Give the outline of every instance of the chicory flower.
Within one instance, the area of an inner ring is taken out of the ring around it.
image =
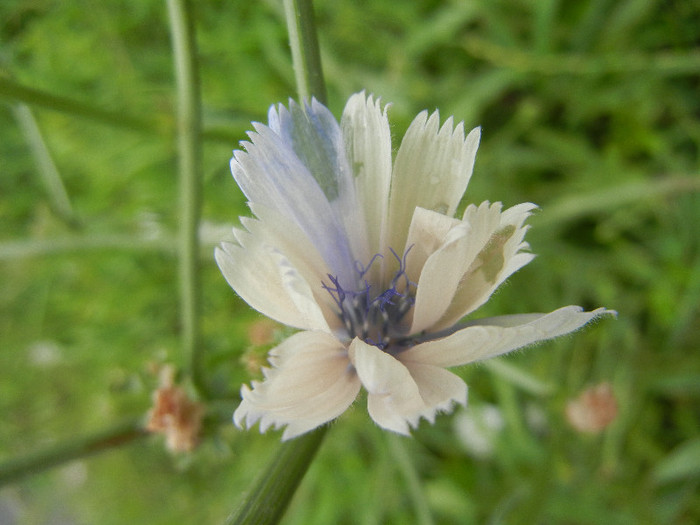
[[[225,243],[216,250],[216,260],[229,285],[252,307],[280,323],[302,330],[269,351],[270,368],[263,368],[264,379],[241,388],[242,402],[233,415],[236,425],[250,427],[259,421],[260,431],[284,427],[283,440],[299,436],[339,416],[353,403],[362,387],[366,390],[369,415],[380,427],[406,435],[423,418],[433,422],[437,413],[467,402],[467,385],[447,368],[482,360],[570,332],[611,311],[601,308],[588,312],[571,305],[546,314],[525,314],[459,322],[480,307],[508,277],[534,258],[523,239],[527,229],[524,222],[536,206],[527,202],[504,210],[500,203],[469,204],[460,219],[453,217],[471,176],[480,137],[479,127],[466,134],[462,123],[455,125],[451,117],[441,126],[438,113],[421,112],[410,125],[392,162],[392,143],[385,106],[363,92],[350,97],[339,124],[327,108],[314,99],[303,107],[290,100],[289,107],[272,106],[267,125],[254,123],[255,131],[231,159],[231,169],[256,218],[241,218],[243,228],[234,231],[238,243]]]

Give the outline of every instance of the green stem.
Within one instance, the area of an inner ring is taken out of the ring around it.
[[[308,100],[313,96],[323,104],[327,103],[326,89],[323,76],[312,1],[308,0],[284,0],[285,13],[287,22],[298,94],[301,102]]]
[[[36,474],[70,461],[91,456],[131,442],[151,434],[143,427],[143,418],[139,417],[117,424],[112,427],[91,435],[71,439],[64,443],[58,444],[24,457],[10,460],[0,465],[0,487],[19,480],[26,476]],[[230,424],[232,405],[231,401],[215,401],[208,404],[203,423],[203,432],[206,436],[207,429],[214,429],[223,424]]]
[[[278,523],[307,471],[327,431],[326,425],[310,433],[301,436],[283,444],[267,468],[259,477],[250,491],[243,499],[239,507],[226,521],[226,525],[270,525]]]
[[[123,422],[113,427],[95,434],[73,440],[67,443],[62,443],[41,451],[32,454],[26,457],[11,460],[0,465],[0,486],[17,481],[26,476],[40,472],[72,460],[88,456],[118,446],[123,445],[147,435],[140,418],[134,420]]]
[[[414,506],[416,514],[416,523],[420,525],[433,525],[434,523],[430,510],[421,485],[420,479],[405,445],[404,438],[391,434],[387,434],[387,441],[389,450],[393,457],[400,472],[403,476],[405,480],[407,489]]]
[[[490,371],[507,382],[534,396],[546,396],[553,393],[554,387],[552,383],[546,383],[540,380],[533,375],[528,373],[521,369],[502,359],[490,359],[481,363],[485,367]]]
[[[115,112],[98,108],[82,102],[25,86],[0,74],[0,98],[4,98],[29,105],[88,119],[111,126],[139,132],[169,135],[173,129],[173,123],[170,115],[155,115],[147,119],[135,117],[127,114],[123,111]],[[229,145],[235,142],[240,138],[238,134],[217,125],[202,131],[202,139],[223,143]],[[250,119],[238,115],[230,127],[243,128],[249,124]]]
[[[193,383],[198,392],[206,397],[206,387],[202,376],[199,316],[200,312],[200,280],[198,250],[198,229],[200,216],[202,175],[201,170],[201,112],[195,36],[191,2],[187,0],[167,0],[170,21],[177,89],[177,139],[179,162],[179,211],[180,219],[178,248],[181,322],[183,349],[190,362],[190,372]]]
[[[17,104],[12,107],[15,118],[22,132],[35,160],[40,178],[54,212],[71,227],[76,228],[80,227],[80,222],[71,205],[66,189],[36,120],[30,108],[25,104]]]
[[[15,241],[11,241],[0,243],[0,261],[58,254],[73,253],[86,251],[109,250],[116,250],[124,252],[150,252],[165,253],[172,256],[174,252],[173,245],[175,240],[168,236],[160,236],[156,238],[147,238],[142,236],[130,234],[102,234],[92,233],[86,235],[58,238],[34,239]]]
[[[122,112],[114,112],[96,108],[78,101],[56,95],[22,85],[9,78],[0,75],[0,97],[5,97],[34,106],[34,105],[78,116],[86,117],[110,125],[140,131],[157,131],[157,123],[126,115]]]

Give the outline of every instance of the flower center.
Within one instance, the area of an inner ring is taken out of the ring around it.
[[[356,262],[357,279],[358,287],[353,290],[343,289],[337,277],[329,274],[330,285],[322,281],[322,286],[331,296],[339,309],[339,314],[350,337],[358,337],[369,344],[385,350],[391,345],[392,338],[401,336],[400,329],[400,321],[412,307],[415,301],[416,283],[411,282],[406,273],[406,258],[411,248],[410,246],[401,258],[392,248],[388,248],[398,263],[398,268],[386,289],[380,291],[381,287],[371,283],[366,278],[372,265],[379,258],[383,258],[381,254],[374,255],[366,267]]]

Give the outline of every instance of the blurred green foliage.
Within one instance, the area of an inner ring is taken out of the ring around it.
[[[475,366],[458,371],[469,383],[471,412],[496,403],[504,426],[491,437],[492,452],[475,458],[455,432],[465,411],[422,425],[407,447],[435,523],[688,524],[700,522],[700,351],[700,175],[700,4],[681,0],[491,1],[321,1],[316,8],[331,109],[338,115],[348,95],[363,88],[388,102],[396,140],[417,112],[427,107],[483,127],[482,144],[466,202],[501,201],[508,205],[531,200],[541,206],[528,238],[538,258],[510,280],[478,315],[551,310],[566,303],[616,308],[621,315],[571,337],[505,358],[510,368]],[[173,122],[174,81],[167,15],[163,1],[11,0],[0,3],[0,435],[0,461],[20,457],[146,414],[157,379],[154,369],[166,362],[187,367],[179,346],[177,271],[173,242],[178,217]],[[225,417],[207,428],[202,444],[191,454],[172,456],[157,435],[29,477],[0,490],[0,522],[11,524],[220,523],[277,447],[278,436],[236,431],[228,422],[241,383],[251,378],[240,356],[250,359],[249,326],[259,317],[231,292],[213,262],[212,247],[247,208],[227,169],[230,152],[271,104],[295,95],[282,6],[272,0],[261,2],[198,2],[196,13],[206,137],[204,156],[203,336],[207,374]],[[360,401],[334,425],[284,521],[288,524],[414,524],[416,495],[398,464],[387,436],[374,428]],[[610,381],[619,405],[619,417],[599,435],[580,434],[565,421],[564,406],[587,386]],[[59,213],[58,195],[41,175],[36,151],[17,119],[17,103],[27,103],[65,189],[76,223]]]

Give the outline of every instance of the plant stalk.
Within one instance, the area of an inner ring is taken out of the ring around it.
[[[283,444],[267,467],[256,481],[249,493],[245,495],[238,508],[226,521],[226,525],[272,525],[278,523],[302,480],[316,454],[327,431],[327,425]]]
[[[251,489],[244,497],[238,508],[226,521],[226,525],[271,525],[279,522],[314,458],[327,431],[327,425],[282,444],[267,468],[260,476]],[[284,2],[298,93],[302,103],[313,96],[321,103],[326,104],[326,91],[322,73],[319,49],[314,20],[312,4],[311,0],[286,0]]]
[[[202,348],[200,338],[200,274],[198,252],[198,230],[201,210],[202,178],[201,158],[202,140],[201,108],[196,46],[192,4],[187,0],[167,0],[176,77],[177,105],[176,119],[179,180],[179,231],[178,250],[181,323],[183,352],[189,362],[189,371],[194,387],[202,397],[206,397],[207,389],[202,374]]]
[[[327,104],[327,97],[325,84],[322,71],[321,61],[313,8],[312,0],[284,0],[284,4],[298,94],[301,103],[314,97],[323,104]]]
[[[28,456],[10,460],[0,465],[0,486],[17,481],[29,475],[35,474],[75,459],[82,458],[131,442],[148,434],[140,418],[117,424],[113,427],[88,436],[82,437],[35,452]]]

